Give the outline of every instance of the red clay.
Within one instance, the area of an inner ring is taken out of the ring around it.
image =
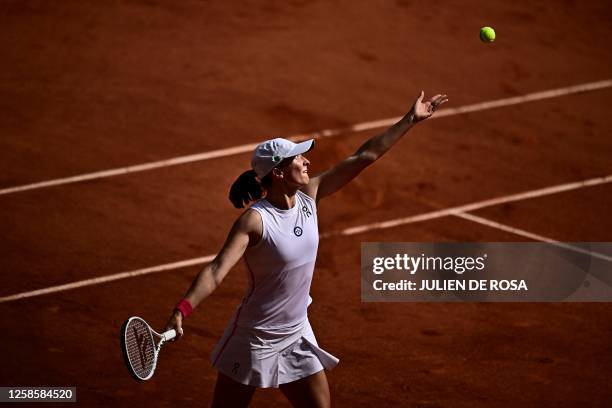
[[[308,2],[295,0],[240,3],[222,2],[28,2],[6,1],[2,4],[0,97],[0,188],[254,142],[273,136],[300,133],[400,115],[408,109],[419,91],[447,93],[455,106],[610,78],[612,55],[609,51],[611,5],[607,2],[454,2]],[[612,395],[608,382],[612,369],[610,304],[485,304],[361,303],[359,253],[361,241],[521,241],[520,237],[451,217],[321,242],[310,314],[319,342],[342,361],[328,376],[335,407],[403,406],[438,407],[539,406],[606,406]],[[0,196],[0,271],[0,296],[215,253],[237,214],[226,197],[230,183],[248,166],[248,154],[71,185]],[[430,121],[418,126],[383,159],[338,194],[320,203],[320,232],[416,214],[513,193],[612,174],[612,122],[609,117],[610,89]],[[241,264],[187,322],[185,339],[164,349],[153,381],[135,384],[123,366],[117,337],[121,322],[135,313],[160,326],[199,268],[189,268],[0,305],[3,329],[1,386],[76,386],[81,406],[208,405],[216,376],[207,358],[246,288],[245,270]],[[480,210],[476,214],[555,239],[571,241],[612,241],[611,187],[607,185]],[[373,131],[322,140],[309,157],[318,171],[352,153]],[[276,390],[257,391],[253,407],[286,406],[285,398]],[[486,24],[496,28],[498,39],[488,46],[478,41],[478,29]]]

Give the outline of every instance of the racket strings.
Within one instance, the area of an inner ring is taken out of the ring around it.
[[[155,345],[149,328],[144,322],[137,320],[132,320],[126,329],[125,336],[126,348],[129,361],[136,375],[141,378],[146,378],[154,368],[155,364]]]

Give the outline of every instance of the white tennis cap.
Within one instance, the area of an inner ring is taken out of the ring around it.
[[[284,159],[302,154],[311,150],[314,146],[314,138],[297,144],[286,139],[279,138],[265,141],[257,146],[253,154],[251,164],[258,177],[261,179],[266,175],[277,165]]]

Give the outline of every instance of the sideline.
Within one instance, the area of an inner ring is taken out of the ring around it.
[[[0,189],[0,195],[6,195],[14,193],[91,180],[111,177],[201,161],[247,153],[253,151],[257,144],[255,143],[188,155],[124,167],[89,173]],[[434,119],[490,109],[520,104],[533,101],[558,97],[578,93],[604,89],[612,87],[612,80],[601,81],[560,88],[528,94],[520,96],[490,101],[454,108],[441,109],[430,119]],[[292,135],[286,138],[295,141],[314,138],[332,137],[347,133],[352,133],[390,126],[402,118],[396,117],[360,123],[344,128],[323,130],[305,134]]]

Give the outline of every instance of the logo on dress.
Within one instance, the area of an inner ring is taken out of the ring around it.
[[[300,236],[301,236],[303,232],[302,228],[299,227],[295,227],[294,230],[294,234],[299,237]]]
[[[238,370],[240,366],[241,365],[237,362],[236,362],[233,367],[232,369],[232,373],[234,374],[238,374]]]
[[[305,204],[302,208],[302,210],[306,215],[306,217],[308,217],[312,215],[312,213],[311,213],[306,205]]]

